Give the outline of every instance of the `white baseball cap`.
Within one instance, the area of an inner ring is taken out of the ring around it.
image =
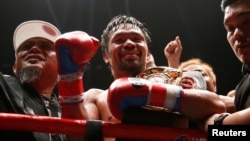
[[[32,20],[21,23],[18,27],[17,27],[14,33],[13,38],[14,50],[17,51],[17,50],[20,46],[22,43],[31,38],[37,37],[41,37],[49,40],[53,42],[55,42],[56,38],[61,34],[57,27],[56,27],[50,23],[44,21],[38,20]]]

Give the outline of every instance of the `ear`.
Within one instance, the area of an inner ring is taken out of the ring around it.
[[[109,64],[109,59],[107,53],[105,53],[107,52],[103,53],[103,59],[106,64]]]
[[[15,63],[12,68],[12,69],[15,75],[16,73],[16,63]]]

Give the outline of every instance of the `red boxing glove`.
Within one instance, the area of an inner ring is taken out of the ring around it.
[[[109,89],[108,94],[108,104],[111,112],[117,119],[122,120],[123,116],[123,112],[130,107],[135,107],[133,106],[139,107],[147,105],[162,107],[166,108],[170,110],[179,111],[181,107],[181,97],[183,93],[182,88],[179,86],[168,84],[163,83],[159,83],[155,84],[147,80],[139,78],[127,77],[129,78],[125,77],[116,80],[112,83]]]
[[[84,90],[83,87],[83,83],[82,76],[88,62],[93,58],[97,51],[99,47],[100,43],[98,39],[94,37],[90,36],[85,32],[81,31],[72,31],[74,32],[69,32],[61,35],[57,39],[55,43],[55,47],[57,55],[58,67],[59,79],[58,83],[58,87],[60,98],[60,102],[63,103],[74,103],[82,100],[81,94],[82,94]]]

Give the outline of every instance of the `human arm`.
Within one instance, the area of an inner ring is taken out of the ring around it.
[[[179,36],[176,36],[175,40],[169,42],[164,49],[164,54],[167,60],[168,64],[169,67],[178,68],[180,63],[180,59],[182,51],[182,46]]]
[[[250,123],[250,108],[249,108],[233,113],[232,113],[225,117],[222,122],[222,125],[249,125]],[[224,114],[226,113],[222,113],[220,114],[213,114],[209,116],[200,122],[199,123],[199,128],[204,131],[207,132],[208,132],[208,125],[214,125],[214,120],[222,114]]]
[[[83,115],[77,115],[82,112],[81,108],[82,110],[81,102],[83,102],[83,98],[84,86],[82,77],[90,60],[96,53],[99,46],[99,41],[95,38],[90,36],[86,33],[81,31],[75,31],[71,32],[65,33],[57,38],[55,45],[57,55],[58,69],[59,76],[58,85],[59,97],[60,103],[62,107],[62,117],[66,117],[83,118]],[[75,107],[75,110],[69,110],[73,107],[71,106]]]
[[[94,120],[100,120],[101,118],[101,113],[99,112],[102,107],[100,106],[99,108],[99,103],[102,103],[97,100],[101,100],[105,99],[101,96],[104,95],[105,91],[101,89],[93,88],[90,89],[84,93],[84,104],[83,102],[84,108],[85,108],[87,113],[88,113],[88,118]]]
[[[95,55],[99,47],[99,40],[94,37],[90,36],[86,33],[81,31],[74,31],[63,34],[56,39],[55,45],[57,56],[57,61],[59,78],[57,83],[58,85],[59,98],[62,109],[62,118],[83,119],[88,119],[88,115],[86,110],[83,104],[84,100],[83,95],[84,97],[84,91],[83,74],[86,69],[89,62]],[[81,136],[68,136],[68,140],[72,141],[77,140],[84,140],[85,137]]]
[[[235,88],[234,90],[230,90],[227,94],[227,96],[232,97],[236,96],[235,95]]]
[[[142,106],[148,105],[162,107],[166,108],[170,110],[179,112],[191,120],[199,120],[204,118],[214,113],[220,113],[225,112],[225,106],[223,102],[219,98],[217,94],[210,92],[206,90],[190,89],[183,89],[179,86],[172,85],[168,84],[155,84],[149,81],[143,79],[135,78],[122,78],[114,81],[111,85],[109,89],[108,101],[111,112],[117,119],[122,119],[123,113],[127,108],[135,106],[139,107]]]
[[[222,100],[226,107],[226,110],[228,113],[232,113],[236,112],[236,108],[234,102],[234,97],[227,96],[221,95],[219,95],[220,99]]]
[[[206,90],[190,89],[183,89],[184,91],[183,99],[182,104],[182,109],[180,109],[180,113],[181,113],[186,116],[191,120],[194,121],[202,119],[205,117],[214,113],[221,113],[226,111],[225,105],[220,99],[217,94]]]

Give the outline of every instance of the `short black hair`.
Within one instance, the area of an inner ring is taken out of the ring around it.
[[[224,12],[226,7],[231,5],[236,2],[240,0],[222,0],[221,3],[221,5],[220,6],[222,11]]]
[[[130,23],[128,24],[132,24],[135,27],[141,29],[146,39],[146,41],[149,48],[152,41],[151,40],[150,33],[145,24],[141,22],[135,18],[134,17],[123,14],[120,14],[120,15],[113,17],[108,24],[106,28],[103,32],[101,36],[101,42],[102,50],[103,52],[107,51],[108,47],[107,45],[109,40],[109,37],[110,33],[116,31],[119,25],[124,24],[124,25]]]

